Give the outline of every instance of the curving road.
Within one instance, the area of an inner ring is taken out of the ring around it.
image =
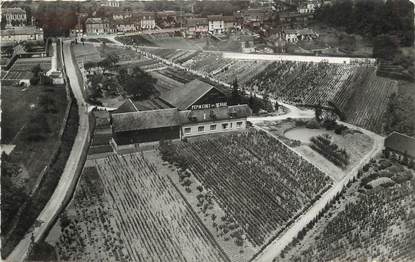
[[[7,258],[6,261],[17,262],[23,262],[28,255],[32,242],[38,242],[52,225],[64,206],[65,201],[72,193],[77,178],[75,170],[76,171],[78,164],[81,160],[82,151],[87,144],[89,137],[89,131],[88,112],[86,106],[75,70],[75,65],[72,59],[69,42],[64,42],[63,54],[65,59],[65,65],[71,88],[76,100],[77,100],[79,112],[79,125],[76,138],[62,175],[58,184],[52,196],[38,217],[33,230],[25,235],[12,252]]]

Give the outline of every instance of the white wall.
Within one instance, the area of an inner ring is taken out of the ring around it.
[[[362,58],[340,57],[336,57],[314,56],[290,55],[285,55],[263,54],[250,54],[230,52],[224,52],[223,55],[224,58],[236,59],[247,60],[260,60],[277,61],[312,62],[317,63],[322,62],[326,62],[336,64],[349,64],[354,62],[369,63],[374,64],[377,60],[373,58]]]
[[[182,126],[182,137],[188,137],[208,134],[226,132],[231,131],[242,130],[246,128],[246,120],[245,118],[243,119],[234,119],[222,121],[207,122],[199,123],[186,124]],[[216,129],[214,130],[210,130],[210,125],[216,125]],[[189,133],[185,133],[185,128],[191,128],[191,132]],[[200,132],[197,129],[202,126],[204,127],[204,131]],[[227,129],[224,129],[222,125],[222,124],[227,123],[228,125]],[[237,122],[242,122],[241,126],[237,128]]]

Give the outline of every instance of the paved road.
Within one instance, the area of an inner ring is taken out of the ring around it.
[[[329,201],[333,199],[352,178],[356,176],[359,170],[374,157],[382,151],[384,143],[384,137],[362,128],[346,123],[338,121],[351,128],[357,129],[369,136],[374,140],[374,144],[371,150],[366,155],[343,179],[336,183],[318,200],[303,214],[284,232],[267,246],[252,262],[271,262],[274,258],[278,257],[281,252],[287,245],[291,243],[301,230],[317,216],[322,211]],[[309,115],[309,113],[302,113],[298,108],[286,115],[266,118],[254,118],[249,119],[252,123],[265,120],[279,120],[290,117],[295,118],[301,115]]]
[[[28,254],[32,237],[35,242],[40,240],[44,235],[46,231],[54,222],[57,215],[61,212],[65,198],[72,193],[71,190],[73,190],[72,184],[76,178],[75,173],[76,168],[80,160],[83,147],[86,144],[89,130],[88,115],[81,89],[75,72],[75,68],[70,54],[69,43],[65,42],[64,45],[64,50],[65,64],[73,93],[78,103],[79,111],[79,125],[77,135],[69,157],[60,180],[52,196],[40,214],[37,219],[38,222],[35,228],[24,237],[19,243],[5,261],[19,262],[24,261]]]

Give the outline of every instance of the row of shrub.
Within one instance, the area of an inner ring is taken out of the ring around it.
[[[339,148],[337,144],[336,144],[331,141],[331,137],[328,135],[324,134],[319,136],[313,137],[311,139],[312,144],[310,146],[312,149],[316,151],[322,155],[337,166],[344,168],[349,164],[349,159],[350,157],[346,150],[342,148]]]

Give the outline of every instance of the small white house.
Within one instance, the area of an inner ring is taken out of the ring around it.
[[[221,15],[212,15],[208,16],[208,29],[210,33],[215,34],[221,34],[225,32],[225,28],[223,16]]]

